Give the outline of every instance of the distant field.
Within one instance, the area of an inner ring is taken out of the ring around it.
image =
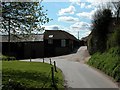
[[[51,79],[51,68],[52,66],[48,64],[44,63],[33,62],[29,62],[15,61],[3,61],[2,64],[2,73],[3,71],[2,78],[2,84],[5,85],[4,89],[8,87],[10,88],[12,87],[17,88],[15,87],[20,88],[43,88],[41,87],[46,88],[52,88],[51,83],[52,82]],[[63,88],[63,79],[62,74],[60,70],[57,71],[59,72],[55,72],[55,78],[56,86],[59,88]]]

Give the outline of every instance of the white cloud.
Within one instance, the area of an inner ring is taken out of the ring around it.
[[[87,7],[86,6],[86,4],[84,3],[80,3],[80,7],[83,8]]]
[[[76,30],[82,30],[89,29],[90,28],[90,24],[86,22],[78,22],[70,26],[71,29]]]
[[[80,31],[80,38],[82,38],[87,36],[92,32],[89,30],[83,30],[85,31]]]
[[[78,13],[77,16],[87,18],[91,19],[91,13],[89,12],[81,12],[83,13]]]
[[[49,25],[49,26],[44,26],[46,30],[63,30],[75,36],[75,37],[78,38],[78,31],[79,31],[79,36],[81,40],[82,37],[85,37],[89,35],[91,31],[88,28],[85,29],[85,28],[84,29],[75,29],[75,28],[71,28],[72,27],[72,25],[70,27],[65,27],[60,25]],[[76,25],[79,25],[78,28],[83,28],[83,27],[89,26],[89,24],[85,22],[79,22],[79,23],[76,23]],[[73,27],[75,24],[73,24]],[[58,29],[55,29],[57,27]],[[88,25],[85,24],[88,24]],[[79,26],[81,26],[79,27]],[[56,27],[54,28],[54,27]]]
[[[86,8],[93,8],[92,4],[88,5],[87,4]]]
[[[119,2],[120,0],[87,0],[85,1],[91,3],[92,8],[93,7],[97,7],[105,4],[109,2]]]
[[[81,2],[81,0],[68,0],[73,3]]]
[[[77,13],[76,15],[80,17],[91,19],[92,19],[92,18],[94,14],[97,10],[97,8],[96,8],[90,12],[85,12]]]
[[[69,14],[74,14],[74,13],[76,10],[74,6],[68,6],[70,7],[59,10],[58,15],[62,15]]]
[[[61,28],[61,26],[59,25],[51,25],[47,26],[42,26],[45,27],[45,30],[60,30]]]
[[[85,0],[88,2],[95,3],[93,2],[100,3],[103,2],[101,3],[108,2],[118,2],[120,0]]]
[[[80,19],[69,16],[61,16],[63,17],[59,17],[58,20],[59,21],[70,23],[80,22],[79,21],[79,20]]]
[[[91,33],[91,31],[87,29],[85,30],[74,30],[70,28],[65,28],[65,31],[73,35],[77,38],[78,38],[78,31],[79,33],[79,39],[80,39],[87,36]]]
[[[87,4],[86,2],[77,2],[76,4],[80,6],[80,8],[84,8],[89,9],[90,8],[94,8],[94,5],[90,4],[92,3]]]
[[[90,30],[90,24],[86,22],[78,22],[72,25],[66,29],[64,30],[72,34],[77,38],[78,38],[78,31],[79,33],[79,37],[80,39],[89,35],[91,31]]]

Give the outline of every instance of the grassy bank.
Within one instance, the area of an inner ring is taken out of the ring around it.
[[[4,86],[4,90],[9,87],[10,88],[21,88],[19,89],[28,88],[52,88],[51,84],[52,80],[51,75],[51,68],[52,66],[48,64],[44,63],[33,62],[29,62],[13,61],[3,61],[2,64],[2,73],[3,71],[2,80],[3,78],[2,82]],[[58,72],[55,72],[55,78],[56,86],[59,88],[63,88],[63,80],[62,73],[59,69]]]
[[[101,70],[107,74],[108,75],[112,77],[117,81],[120,82],[120,49],[117,47],[113,48],[112,48],[105,52],[101,54],[102,53],[96,53],[93,55],[92,55],[90,59],[87,63],[92,66]]]

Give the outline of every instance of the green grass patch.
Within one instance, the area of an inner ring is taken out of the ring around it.
[[[13,56],[10,56],[0,55],[0,60],[4,61],[15,60],[17,59]]]
[[[108,52],[100,53],[96,53],[93,55],[92,56],[90,59],[87,63],[92,66],[103,71],[104,72],[108,75],[114,78],[116,81],[120,82],[120,50],[117,46],[116,48],[112,48],[107,51]]]
[[[2,64],[2,80],[4,87],[3,89],[6,90],[6,88],[21,88],[19,89],[28,88],[54,88],[50,85],[52,84],[51,71],[51,67],[53,66],[46,63],[34,62],[30,62],[14,61],[3,61]],[[55,72],[55,80],[57,88],[63,88],[63,79],[61,70],[58,69],[58,72]]]

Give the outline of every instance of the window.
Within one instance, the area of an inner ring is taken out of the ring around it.
[[[53,35],[49,35],[49,38],[53,38]]]
[[[48,39],[48,44],[53,44],[53,39]]]
[[[61,47],[65,47],[66,45],[66,40],[64,39],[62,40],[61,41]]]

